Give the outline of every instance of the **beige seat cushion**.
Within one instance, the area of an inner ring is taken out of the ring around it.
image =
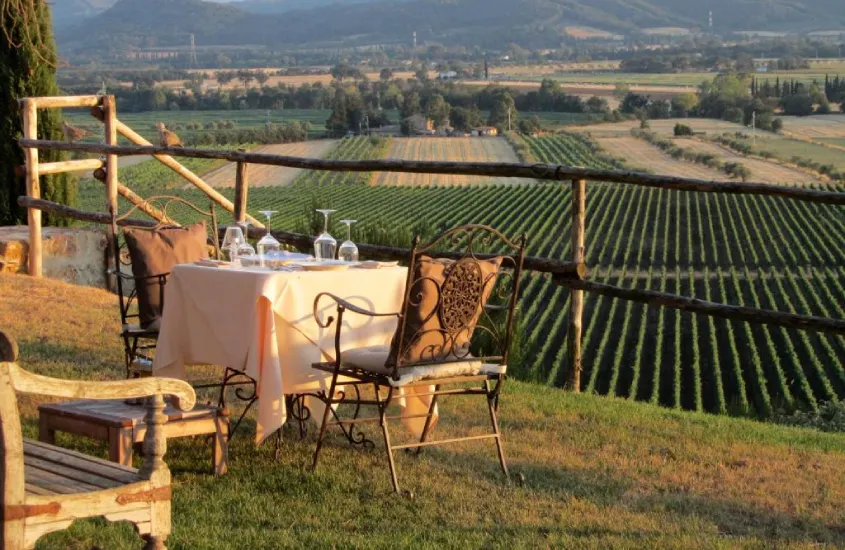
[[[399,380],[390,379],[390,384],[395,387],[400,387],[416,382],[460,376],[469,376],[481,374],[504,374],[507,369],[506,365],[486,364],[478,360],[462,360],[431,365],[421,365],[409,367],[399,367]],[[350,349],[341,353],[341,366],[346,367],[354,367],[369,372],[388,376],[392,375],[392,369],[385,366],[391,347],[386,345]]]

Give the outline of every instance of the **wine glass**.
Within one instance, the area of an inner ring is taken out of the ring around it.
[[[240,226],[234,225],[236,226],[227,226],[221,248],[227,252],[228,260],[233,263],[237,263],[237,250],[240,245],[245,242],[243,230]]]
[[[347,262],[357,262],[359,258],[359,254],[358,247],[351,241],[351,225],[358,222],[354,220],[345,219],[340,222],[347,225],[347,240],[342,243],[338,252],[338,259]]]
[[[236,251],[236,255],[243,265],[242,258],[255,256],[256,252],[254,247],[248,243],[249,227],[249,222],[244,221],[237,224],[242,227],[242,231],[245,237],[242,242],[238,243]]]
[[[334,260],[337,247],[337,241],[328,233],[328,220],[330,214],[337,210],[325,209],[316,210],[324,215],[324,228],[323,233],[318,236],[314,242],[315,258],[318,261]]]
[[[263,267],[267,266],[267,260],[271,260],[277,256],[281,250],[281,246],[278,240],[273,237],[271,233],[271,217],[278,211],[263,210],[265,211],[259,211],[267,217],[267,232],[258,242],[256,246],[259,257],[260,265]]]

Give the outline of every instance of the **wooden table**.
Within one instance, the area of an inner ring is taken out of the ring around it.
[[[143,442],[146,431],[144,419],[146,410],[143,405],[129,404],[122,400],[95,401],[91,400],[79,400],[62,403],[39,405],[39,440],[53,445],[56,430],[109,442],[109,460],[125,466],[131,466],[134,444]],[[205,435],[213,435],[213,471],[216,476],[224,475],[228,468],[228,442],[229,414],[227,410],[198,404],[192,411],[184,412],[168,404],[164,411],[168,421],[162,426],[165,438]]]

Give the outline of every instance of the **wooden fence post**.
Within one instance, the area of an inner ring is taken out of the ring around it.
[[[582,325],[584,298],[584,291],[571,288],[570,293],[569,346],[570,369],[568,384],[569,388],[576,393],[580,392],[582,365]],[[586,180],[572,180],[572,243],[573,261],[580,264],[584,262],[586,190]]]
[[[118,214],[118,175],[119,157],[113,154],[108,154],[106,157],[106,198],[109,214],[114,216]],[[105,140],[107,145],[118,145],[117,128],[117,118],[115,97],[112,95],[107,95],[102,98],[102,103],[104,118],[104,122]]]
[[[28,255],[28,275],[35,277],[42,277],[42,212],[34,209],[28,209],[29,246]],[[25,148],[26,168],[26,192],[27,196],[37,199],[41,198],[39,164],[39,151],[35,148]],[[21,100],[24,137],[33,139],[37,139],[37,105],[35,100],[31,98]]]
[[[249,184],[248,177],[248,163],[243,161],[238,161],[236,167],[236,174],[234,204],[233,215],[235,223],[240,223],[246,221],[247,214],[246,214],[248,195],[248,188]],[[239,151],[245,152],[245,149],[239,149]]]

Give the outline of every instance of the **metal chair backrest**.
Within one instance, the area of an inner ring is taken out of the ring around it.
[[[422,247],[418,235],[414,240],[408,268],[408,276],[395,345],[397,353],[394,366],[394,375],[403,367],[444,363],[466,360],[505,365],[508,357],[527,242],[527,237],[523,235],[514,241],[495,229],[483,225],[467,224],[446,231]],[[409,334],[413,328],[408,326],[409,311],[420,306],[423,285],[437,292],[436,306],[426,314],[426,320],[439,316],[439,328],[420,330],[415,334]],[[408,360],[404,358],[407,347],[423,337],[432,338],[437,342],[426,348],[421,360]],[[416,272],[424,262],[442,262],[446,260],[443,283]],[[496,274],[485,276],[480,264],[494,258],[501,258],[501,263]],[[469,348],[456,345],[462,336],[471,336]],[[478,308],[485,294],[488,298],[479,318]]]
[[[139,229],[152,231],[165,228],[173,228],[200,221],[205,221],[208,234],[208,243],[213,249],[213,257],[220,260],[220,250],[217,219],[214,202],[210,202],[209,210],[202,210],[185,199],[175,196],[160,195],[150,197],[133,206],[122,215],[112,214],[110,229],[110,247],[116,282],[116,289],[119,297],[122,323],[126,325],[138,319],[137,302],[137,291],[134,282],[131,289],[125,288],[125,282],[135,279],[125,274],[124,270],[131,270],[131,263],[121,229]],[[158,280],[162,294],[168,273],[154,275]],[[177,214],[181,214],[182,222],[177,221]],[[164,303],[163,294],[160,298],[160,303]]]

